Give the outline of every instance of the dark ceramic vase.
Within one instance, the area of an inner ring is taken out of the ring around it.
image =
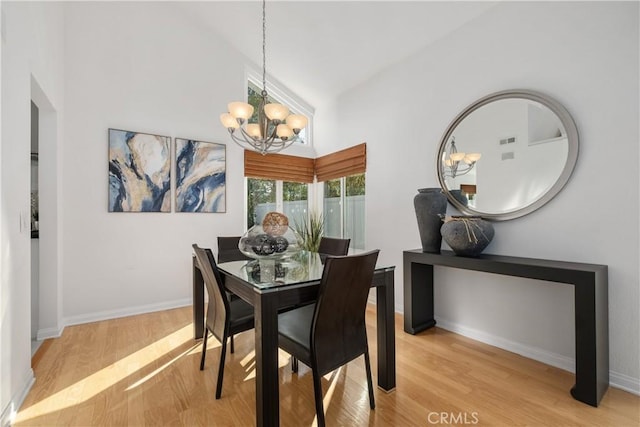
[[[457,255],[472,257],[478,256],[489,244],[492,240],[494,236],[494,229],[491,223],[479,217],[468,217],[454,216],[443,224],[441,228],[441,232],[442,236],[445,241]]]
[[[440,188],[424,188],[418,190],[418,194],[414,198],[414,205],[422,246],[423,252],[438,253],[440,252],[442,237],[440,231],[442,223],[442,219],[446,212],[447,204],[447,198]]]

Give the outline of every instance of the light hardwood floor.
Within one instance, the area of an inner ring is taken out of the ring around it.
[[[252,330],[236,336],[236,353],[227,357],[222,398],[215,401],[214,394],[220,345],[213,337],[210,341],[205,371],[199,371],[201,343],[194,341],[191,308],[183,308],[66,328],[62,337],[47,342],[33,358],[36,380],[17,416],[15,426],[148,426],[165,425],[188,426],[249,426],[255,423],[255,393],[253,335]],[[396,316],[397,389],[390,393],[375,389],[376,410],[369,410],[363,359],[358,359],[324,378],[323,386],[327,424],[331,426],[404,426],[453,425],[542,426],[639,426],[640,422],[640,397],[610,387],[597,409],[576,401],[568,394],[573,382],[572,374],[437,328],[412,336],[403,332],[401,315]],[[315,424],[311,371],[301,364],[298,376],[291,373],[288,354],[280,352],[280,413],[282,426],[305,426]],[[367,317],[374,381],[376,376],[375,308],[369,307]]]

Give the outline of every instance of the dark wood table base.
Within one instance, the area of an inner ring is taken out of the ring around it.
[[[256,398],[256,418],[258,426],[279,426],[278,338],[277,327],[278,309],[298,303],[316,300],[319,283],[309,283],[264,289],[257,289],[220,269],[227,289],[254,306],[255,324]],[[377,309],[377,352],[378,386],[389,393],[396,387],[395,339],[394,282],[394,267],[376,269],[371,287],[376,287]],[[195,258],[193,258],[193,297],[194,339],[203,338],[204,330],[204,286],[203,279]]]

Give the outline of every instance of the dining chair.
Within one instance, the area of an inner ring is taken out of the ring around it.
[[[322,376],[344,365],[363,354],[368,384],[370,408],[374,409],[375,405],[365,321],[365,313],[368,296],[379,251],[376,250],[357,255],[349,256],[328,256],[325,262],[316,303],[298,308],[278,315],[279,347],[291,355],[293,372],[297,372],[297,359],[312,369],[317,420],[320,427],[325,425],[321,380]]]
[[[252,260],[242,253],[239,249],[238,245],[241,237],[239,236],[222,236],[217,237],[218,253],[218,263],[237,261]],[[231,300],[239,298],[233,292],[226,290],[227,297]],[[232,335],[230,341],[231,354],[234,352],[234,340]]]
[[[210,332],[221,342],[221,352],[218,373],[216,392],[216,399],[220,398],[222,390],[227,339],[234,335],[254,328],[254,310],[252,306],[241,299],[237,298],[232,300],[228,299],[211,249],[201,248],[196,244],[192,245],[205,284],[209,298],[206,316],[204,337],[203,342],[200,370],[204,370],[208,336]],[[233,345],[230,352],[233,353]]]
[[[322,254],[329,255],[336,255],[338,256],[347,255],[350,243],[350,239],[331,238],[327,237],[321,237],[318,252]]]
[[[218,251],[218,263],[228,262],[232,261],[251,260],[251,258],[247,257],[240,251],[238,247],[239,241],[241,237],[237,236],[221,237],[217,237]]]

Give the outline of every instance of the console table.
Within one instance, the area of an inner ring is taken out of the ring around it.
[[[404,285],[404,329],[406,333],[415,334],[435,325],[433,288],[434,284],[433,266],[442,266],[570,284],[574,286],[575,322],[575,357],[576,363],[575,384],[570,393],[575,399],[593,406],[597,406],[608,388],[609,382],[608,300],[608,266],[589,264],[495,255],[482,255],[476,258],[460,257],[449,251],[438,253],[425,253],[418,249],[403,251]]]

